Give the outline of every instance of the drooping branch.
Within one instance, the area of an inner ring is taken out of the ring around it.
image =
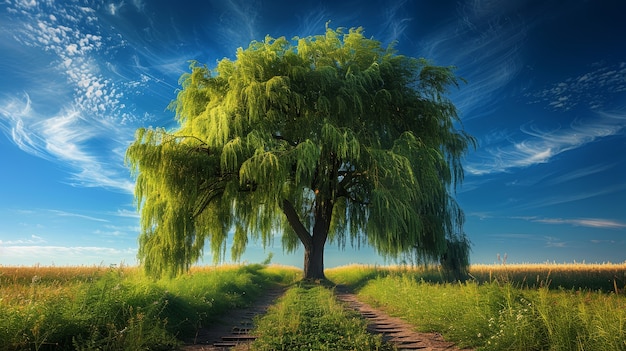
[[[219,199],[222,195],[226,187],[227,180],[221,178],[220,180],[211,184],[211,186],[201,190],[203,194],[195,209],[194,209],[192,217],[195,219],[207,208],[212,201]]]
[[[170,133],[163,129],[139,129],[127,153],[127,162],[138,179],[136,193],[142,212],[142,231],[139,258],[157,272],[171,266],[187,268],[204,250],[205,238],[217,258],[228,239],[231,227],[237,226],[234,252],[240,257],[248,235],[271,238],[278,225],[287,230],[283,244],[290,249],[302,243],[313,260],[312,277],[323,277],[323,249],[327,237],[339,243],[362,238],[384,255],[395,257],[404,250],[414,250],[426,255],[443,253],[446,235],[456,230],[458,209],[447,200],[449,186],[463,177],[460,158],[472,141],[471,136],[455,130],[456,110],[445,96],[447,87],[456,85],[451,69],[433,67],[426,61],[395,55],[392,49],[384,49],[378,41],[364,37],[362,29],[334,30],[328,28],[325,34],[298,40],[296,46],[283,38],[268,38],[238,52],[236,60],[222,59],[214,71],[194,63],[181,79],[182,89],[173,105],[180,128]]]

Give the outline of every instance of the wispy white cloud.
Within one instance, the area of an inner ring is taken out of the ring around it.
[[[50,264],[60,265],[111,264],[117,264],[123,262],[126,264],[137,264],[136,259],[137,249],[133,248],[127,248],[121,249],[108,247],[86,246],[65,246],[43,245],[5,245],[4,243],[0,245],[0,258],[4,261],[19,265]]]
[[[451,65],[459,67],[458,74],[469,82],[458,91],[452,93],[453,100],[465,120],[476,118],[488,112],[492,107],[502,89],[514,79],[523,66],[520,57],[521,51],[527,35],[528,22],[516,14],[521,1],[483,1],[478,0],[459,3],[457,20],[442,27],[422,39],[420,51],[417,55],[426,57],[441,65]]]
[[[136,211],[132,211],[123,209],[119,209],[115,214],[117,216],[121,217],[134,218],[138,218],[140,217],[138,212]]]
[[[132,0],[131,2],[134,7],[139,11],[144,11],[145,7],[145,4],[143,0]]]
[[[31,123],[37,123],[33,114],[30,97],[28,94],[23,94],[22,99],[14,96],[6,98],[4,101],[0,101],[0,127],[3,133],[9,137],[20,149],[33,155],[49,160],[49,156],[45,150],[44,142],[41,136],[31,132],[29,127]]]
[[[262,4],[255,0],[221,0],[219,1],[213,1],[214,5],[222,12],[219,17],[220,23],[219,29],[222,42],[228,44],[227,51],[233,53],[237,47],[246,47],[251,41],[263,39],[266,33],[257,33],[259,9]]]
[[[5,245],[26,245],[41,244],[47,242],[42,237],[35,235],[31,235],[29,238],[12,240],[0,240],[0,246]]]
[[[592,120],[576,120],[567,128],[560,128],[553,130],[543,130],[536,126],[530,124],[522,126],[521,130],[526,139],[515,141],[511,140],[503,146],[491,147],[484,147],[475,153],[475,158],[482,161],[470,161],[465,164],[465,169],[469,174],[478,175],[506,172],[515,168],[522,168],[548,162],[555,156],[567,151],[573,150],[606,137],[622,134],[626,127],[626,112],[622,111],[615,112],[598,112],[594,114],[596,118]]]
[[[102,230],[98,229],[100,230],[95,230],[94,233],[95,234],[99,236],[110,237],[121,237],[126,235],[126,233],[122,231],[118,230]]]
[[[617,164],[613,163],[609,164],[596,165],[588,167],[577,169],[571,170],[566,173],[559,176],[551,177],[548,179],[543,181],[544,185],[549,185],[560,184],[582,178],[599,173],[607,171],[614,167]]]
[[[542,217],[531,216],[527,217],[511,217],[517,219],[521,219],[527,221],[539,223],[552,224],[558,225],[560,224],[564,224],[572,226],[578,226],[594,228],[615,229],[621,229],[626,228],[626,223],[621,221],[609,219],[595,218],[548,218]]]
[[[603,240],[593,239],[588,241],[593,244],[609,244],[613,245],[618,243],[618,241],[614,240]],[[622,244],[625,242],[623,241],[619,243]]]
[[[536,234],[522,233],[501,233],[497,234],[493,234],[488,236],[492,238],[499,244],[508,243],[519,241],[527,242],[538,242],[543,244],[543,247],[552,248],[564,248],[568,246],[568,242],[561,239],[553,236]]]
[[[582,74],[575,77],[568,78],[561,82],[556,83],[547,88],[525,94],[531,99],[529,103],[545,103],[547,108],[552,110],[565,111],[571,110],[577,107],[584,107],[593,110],[602,109],[609,98],[615,94],[626,92],[626,62],[622,62],[612,65],[608,65],[602,62],[594,64],[591,71]]]
[[[617,229],[626,228],[626,224],[618,221],[602,219],[587,218],[585,219],[575,219],[547,218],[542,219],[537,219],[536,222],[552,224],[568,224],[576,226],[580,226],[596,228],[600,228]]]
[[[52,161],[59,162],[76,170],[72,174],[73,184],[90,187],[96,186],[117,189],[131,193],[134,186],[127,175],[127,171],[123,166],[122,158],[109,160],[110,155],[102,155],[89,150],[89,145],[93,140],[104,136],[111,137],[111,133],[118,129],[111,121],[85,118],[82,111],[76,108],[61,111],[54,115],[41,114],[32,108],[29,95],[25,94],[22,100],[12,97],[0,102],[0,126],[4,133],[8,135],[19,148],[28,153]],[[106,147],[115,148],[114,140],[110,140],[106,143],[100,139],[100,147]]]
[[[297,31],[297,35],[301,37],[305,37],[319,34],[325,28],[325,24],[330,20],[331,20],[331,16],[327,9],[321,5],[312,10],[304,13],[305,16],[299,17],[299,25]],[[336,26],[340,24],[330,23],[331,28]]]
[[[466,169],[469,174],[480,175],[507,172],[515,168],[522,168],[548,162],[556,156],[564,152],[573,150],[608,137],[623,134],[626,129],[626,111],[622,105],[613,110],[608,110],[604,105],[618,93],[626,92],[626,62],[613,67],[600,63],[591,71],[573,78],[569,78],[546,89],[527,95],[535,99],[531,102],[544,102],[549,109],[566,111],[581,107],[590,114],[587,119],[577,118],[567,128],[559,127],[552,129],[543,128],[531,122],[521,126],[522,136],[515,139],[513,134],[500,132],[489,139],[489,134],[483,138],[483,146],[475,155],[478,161],[468,161]],[[576,171],[558,178],[560,180],[570,180],[605,170],[609,165],[599,165],[594,167]]]
[[[545,238],[544,236],[545,243],[545,247],[556,248],[564,248],[568,247],[568,242],[564,241],[560,238],[550,236],[546,236]]]
[[[117,3],[112,2],[107,5],[107,9],[110,14],[114,16],[116,15],[119,10],[124,4],[123,2]]]
[[[626,183],[618,183],[616,184],[601,184],[594,188],[587,190],[582,190],[578,192],[559,194],[527,202],[521,207],[529,209],[532,208],[538,208],[584,200],[616,193],[621,192],[626,190]]]
[[[96,217],[86,215],[82,214],[64,211],[58,210],[48,210],[55,215],[59,216],[68,217],[73,217],[90,220],[90,221],[105,222],[109,222],[108,220]]]
[[[491,237],[496,238],[513,239],[534,240],[536,240],[537,236],[533,234],[521,233],[500,233],[498,234],[493,234],[488,236]]]
[[[93,9],[77,6],[56,6],[50,3],[39,3],[35,6],[19,2],[9,2],[8,6],[18,13],[11,28],[5,28],[20,45],[47,53],[53,60],[44,75],[61,75],[71,90],[54,91],[46,88],[50,82],[33,80],[28,92],[12,92],[0,97],[0,128],[21,150],[67,167],[72,171],[71,181],[74,185],[117,189],[126,192],[132,192],[133,188],[119,151],[127,145],[133,135],[128,123],[137,120],[127,108],[124,102],[131,81],[116,82],[103,74],[109,71],[106,65],[100,66],[106,50],[125,45],[123,39],[116,36],[106,37],[102,35],[103,30]],[[45,97],[40,90],[48,91]]]
[[[405,8],[406,0],[400,1],[389,1],[382,9],[382,22],[377,39],[384,43],[388,44],[396,41],[400,41],[405,35],[405,33],[409,25],[413,20],[413,14],[406,11]]]

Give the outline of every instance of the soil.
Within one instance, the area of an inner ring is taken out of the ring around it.
[[[240,351],[249,350],[248,346],[250,342],[254,340],[255,336],[249,334],[253,326],[253,321],[256,316],[264,314],[270,306],[274,303],[276,299],[283,295],[286,289],[285,287],[278,286],[270,289],[250,306],[246,308],[236,309],[231,311],[227,314],[220,317],[218,321],[206,327],[199,329],[194,338],[185,340],[185,344],[181,349],[185,351]]]
[[[256,336],[249,334],[253,327],[253,321],[255,317],[264,314],[277,298],[283,295],[286,289],[285,287],[276,287],[269,290],[250,307],[234,310],[220,318],[218,322],[199,330],[194,338],[186,340],[182,350],[187,351],[242,351],[249,350],[250,342],[254,340]],[[439,333],[425,333],[416,331],[414,326],[409,324],[402,319],[390,316],[384,312],[358,300],[357,296],[343,286],[336,286],[335,291],[338,300],[343,302],[346,306],[359,312],[368,322],[367,330],[372,333],[383,335],[383,340],[395,345],[398,350],[447,351],[461,351],[453,342],[445,341]],[[471,351],[469,348],[462,351]]]
[[[347,308],[354,309],[364,317],[368,323],[367,330],[372,333],[378,334],[382,334],[383,341],[393,344],[398,350],[449,351],[461,351],[453,342],[445,341],[441,334],[437,333],[426,333],[416,331],[414,326],[399,318],[390,316],[384,312],[358,300],[357,296],[349,291],[345,286],[336,286],[335,291],[337,299],[345,303]],[[471,351],[471,349],[461,349],[464,351]]]

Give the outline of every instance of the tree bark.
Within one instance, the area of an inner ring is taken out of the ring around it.
[[[316,237],[314,234],[311,247],[305,247],[304,262],[304,279],[318,280],[322,280],[326,279],[324,272],[324,257],[325,235],[323,239],[321,236]]]
[[[305,249],[304,262],[304,279],[318,280],[322,279],[326,279],[324,273],[324,249],[328,234],[330,219],[332,212],[332,206],[316,206],[315,216],[316,220],[313,229],[312,236],[303,225],[293,205],[287,200],[283,200],[282,205],[283,212],[286,216],[288,222],[302,243]]]

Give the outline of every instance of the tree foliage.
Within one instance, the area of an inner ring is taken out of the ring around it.
[[[365,37],[361,28],[347,30],[327,28],[325,34],[291,40],[268,37],[236,52],[236,60],[222,59],[213,70],[194,61],[180,79],[182,88],[170,106],[180,127],[172,131],[157,128],[139,129],[125,156],[136,179],[136,198],[141,217],[139,258],[147,271],[155,275],[181,273],[200,258],[207,242],[216,261],[225,258],[227,238],[232,234],[231,256],[239,259],[250,239],[270,245],[275,236],[281,236],[284,250],[293,251],[302,244],[307,250],[328,240],[341,246],[368,243],[384,255],[393,257],[412,252],[425,259],[438,259],[447,249],[447,242],[462,235],[463,213],[450,193],[463,178],[461,158],[475,139],[456,127],[459,121],[455,107],[446,96],[449,88],[459,86],[452,67],[435,66],[426,60],[398,55],[393,48],[384,48],[380,42]]]

